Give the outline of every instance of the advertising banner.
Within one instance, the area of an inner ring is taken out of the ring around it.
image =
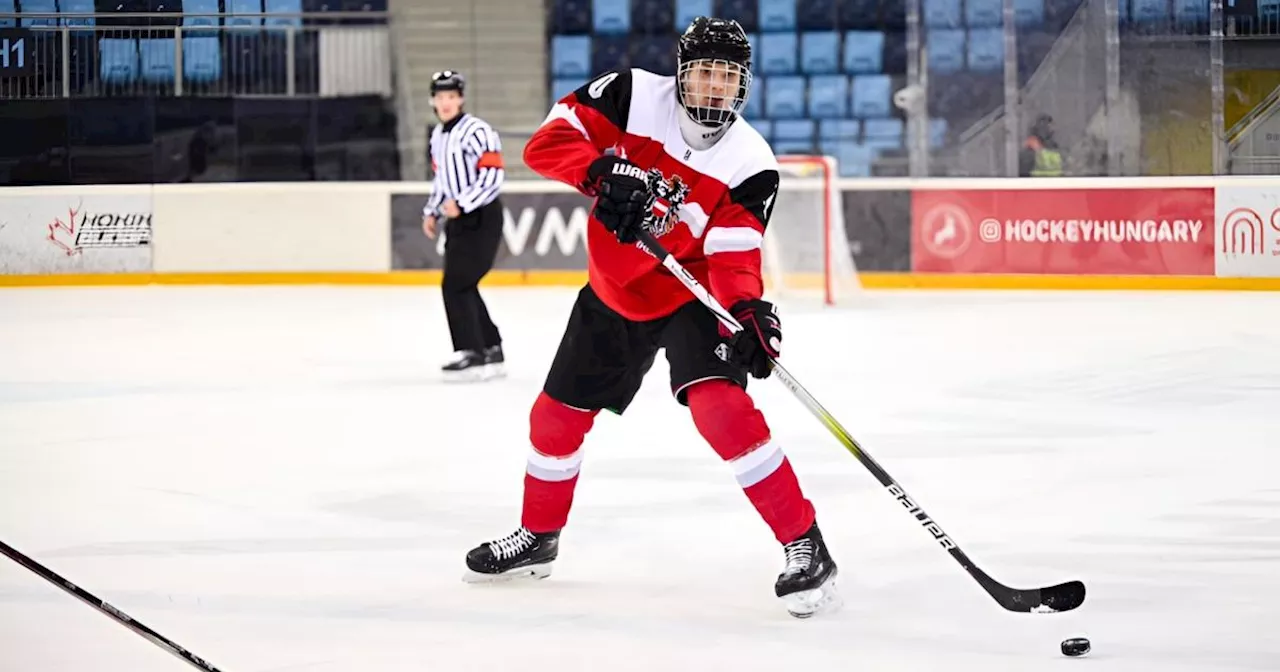
[[[1216,191],[1216,204],[1218,232],[1216,239],[1216,274],[1220,277],[1280,277],[1280,190],[1255,187],[1219,187]]]
[[[557,192],[553,193],[506,193],[501,196],[504,208],[504,233],[494,268],[521,270],[562,270],[585,271],[587,267],[586,230],[590,200],[577,193]],[[448,225],[446,221],[444,235],[433,240],[427,238],[422,229],[422,209],[427,200],[427,194],[393,194],[391,206],[392,218],[392,268],[398,270],[439,269],[443,267],[443,255]]]
[[[152,255],[152,199],[150,193],[106,193],[80,192],[58,189],[40,195],[0,193],[0,274],[30,274],[142,273],[151,271]]]
[[[912,195],[912,269],[916,272],[1105,275],[1214,275],[1214,192],[1213,188],[1165,189],[1133,189],[919,190]]]
[[[843,216],[855,264],[859,271],[910,271],[910,261],[911,230],[903,224],[910,221],[912,202],[911,192],[904,190],[867,190],[858,189],[842,191]]]

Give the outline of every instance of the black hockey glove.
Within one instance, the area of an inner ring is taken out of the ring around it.
[[[744,328],[735,335],[731,343],[734,361],[749,371],[752,376],[761,379],[769,377],[772,368],[770,359],[779,358],[782,338],[780,319],[773,304],[760,299],[751,299],[737,302],[730,308],[730,312]]]
[[[592,162],[587,171],[588,181],[594,186],[597,193],[597,199],[592,215],[622,243],[633,243],[637,241],[637,232],[651,210],[653,201],[645,171],[629,161],[615,156],[603,156]]]

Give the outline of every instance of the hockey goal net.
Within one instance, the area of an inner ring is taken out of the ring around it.
[[[848,239],[837,182],[838,174],[835,159],[825,156],[784,155],[778,157],[780,172],[780,188],[765,235],[762,252],[766,295],[779,304],[797,306],[822,304],[827,306],[848,305],[862,291]]]

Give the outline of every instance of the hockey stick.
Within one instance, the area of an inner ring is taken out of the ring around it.
[[[13,548],[0,541],[0,552],[56,586],[60,588],[156,645],[204,672],[220,672],[216,667],[191,653],[103,600],[74,584]]]
[[[920,523],[947,552],[1004,608],[1011,611],[1029,613],[1049,613],[1069,611],[1080,606],[1085,598],[1085,585],[1078,580],[1038,589],[1017,589],[1006,586],[993,579],[976,565],[942,529],[862,447],[818,401],[776,360],[771,360],[773,376],[781,381],[873,475]],[[734,334],[744,328],[647,230],[638,231],[639,241],[674,275]]]

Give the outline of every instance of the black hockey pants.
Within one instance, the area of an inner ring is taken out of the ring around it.
[[[503,225],[503,208],[499,199],[477,210],[447,222],[442,290],[444,304],[454,349],[479,351],[501,343],[499,331],[492,321],[478,289],[478,283],[492,269],[502,237]]]

